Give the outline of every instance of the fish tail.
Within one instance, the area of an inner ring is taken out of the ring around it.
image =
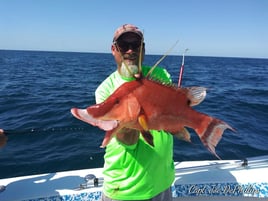
[[[202,142],[207,149],[219,159],[221,159],[220,158],[215,151],[215,148],[222,137],[223,133],[226,130],[224,129],[229,129],[235,132],[235,130],[225,122],[215,118],[209,117],[205,120],[208,121],[207,127],[206,127],[203,129],[197,130],[197,132]],[[202,130],[201,132],[199,131]]]

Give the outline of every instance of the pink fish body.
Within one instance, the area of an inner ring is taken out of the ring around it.
[[[220,120],[194,110],[191,106],[197,104],[202,101],[205,95],[203,87],[187,88],[179,88],[171,86],[167,86],[145,78],[142,78],[125,83],[118,88],[113,94],[102,103],[90,106],[85,109],[79,109],[75,108],[71,109],[71,113],[77,118],[94,126],[97,126],[101,129],[107,131],[106,135],[101,146],[105,147],[109,142],[112,136],[114,135],[123,128],[128,128],[140,130],[146,141],[153,146],[153,142],[150,136],[149,130],[164,130],[172,134],[175,134],[182,131],[186,127],[194,129],[204,145],[211,152],[217,157],[219,158],[215,151],[216,146],[220,140],[225,129],[230,129],[234,132],[234,129],[224,122]]]

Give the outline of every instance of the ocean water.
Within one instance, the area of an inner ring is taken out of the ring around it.
[[[87,168],[102,167],[103,161],[104,149],[99,147],[104,135],[104,131],[75,119],[70,113],[70,108],[75,107],[83,108],[95,103],[94,92],[96,88],[115,68],[115,63],[111,54],[87,53],[24,51],[8,51],[0,50],[0,127],[7,131],[8,140],[6,145],[0,149],[0,178]],[[233,58],[213,57],[195,57],[187,56],[185,60],[185,65],[182,86],[203,86],[208,88],[207,98],[194,109],[225,121],[233,127],[237,132],[226,130],[220,142],[216,148],[218,155],[223,159],[243,159],[249,157],[268,154],[268,59]],[[216,159],[202,144],[195,133],[191,129],[192,144],[174,139],[174,161],[205,160]],[[177,83],[182,57],[178,56],[168,56],[160,65],[168,70],[172,77],[174,83]],[[154,65],[161,56],[155,55],[147,55],[143,64]]]

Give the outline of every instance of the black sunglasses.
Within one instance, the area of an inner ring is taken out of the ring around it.
[[[140,48],[141,44],[141,42],[139,41],[130,42],[122,41],[118,41],[114,42],[115,45],[120,52],[126,52],[130,49],[134,51],[136,51]]]

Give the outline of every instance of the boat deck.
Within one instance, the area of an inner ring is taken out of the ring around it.
[[[175,162],[176,172],[176,177],[172,186],[172,191],[174,200],[204,200],[208,201],[215,200],[258,200],[262,198],[268,199],[268,156],[250,158],[246,161],[234,160],[197,161],[179,162]],[[0,179],[0,201],[53,201],[57,200],[64,201],[78,200],[99,201],[101,196],[103,180],[102,175],[102,168],[89,169],[51,173],[3,179]]]

